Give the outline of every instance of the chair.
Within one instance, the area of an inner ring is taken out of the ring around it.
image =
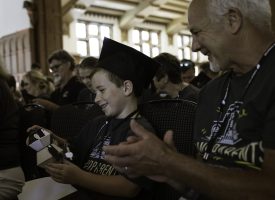
[[[139,106],[140,113],[150,122],[155,129],[157,134],[159,138],[163,139],[165,132],[170,129],[174,131],[174,139],[175,145],[178,151],[185,154],[190,155],[194,155],[193,132],[193,127],[194,119],[195,115],[196,103],[190,101],[178,99],[163,99],[159,100],[155,100],[144,103]]]
[[[104,114],[99,106],[97,105],[93,102],[79,102],[71,104],[61,106],[56,110],[53,113],[51,118],[51,122],[50,129],[57,135],[65,139],[69,139],[77,135],[86,123],[90,120],[100,115]]]
[[[139,106],[140,113],[149,121],[156,131],[159,138],[163,139],[164,134],[168,129],[173,130],[173,136],[174,142],[178,152],[191,156],[195,156],[195,147],[193,141],[193,126],[195,114],[196,107],[196,103],[190,101],[178,99],[162,99],[160,100],[155,100],[144,103]],[[173,200],[178,200],[181,196],[181,194],[168,185],[163,183],[158,183],[156,187],[154,195],[154,199]]]

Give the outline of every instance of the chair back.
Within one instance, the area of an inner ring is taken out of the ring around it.
[[[173,130],[173,139],[178,152],[191,156],[195,156],[195,147],[193,141],[193,127],[196,107],[196,103],[190,101],[179,99],[162,99],[160,100],[155,100],[144,103],[139,106],[140,113],[148,120],[155,129],[158,137],[162,140],[164,135],[167,130]],[[170,186],[164,183],[157,183],[154,192],[154,199],[171,200],[178,200],[182,195]]]
[[[148,120],[155,129],[157,134],[159,138],[163,139],[164,134],[168,129],[173,130],[174,134],[173,133],[175,145],[178,151],[185,154],[190,155],[194,155],[193,133],[193,129],[194,119],[195,115],[196,103],[190,101],[179,99],[162,99],[160,100],[155,100],[144,103],[139,106],[140,113]]]
[[[99,106],[97,105],[93,102],[78,102],[76,103],[70,104],[62,106],[61,106],[56,110],[53,113],[51,119],[51,124],[50,129],[57,135],[65,139],[68,139],[72,137],[76,136],[89,120],[91,120],[96,117],[104,114]]]

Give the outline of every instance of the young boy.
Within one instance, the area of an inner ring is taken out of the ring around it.
[[[117,144],[126,140],[127,137],[132,134],[129,124],[131,119],[134,118],[140,123],[152,130],[152,128],[146,120],[139,115],[137,108],[137,99],[142,93],[143,89],[148,87],[158,67],[158,63],[141,53],[129,47],[109,39],[104,38],[103,46],[97,67],[93,73],[92,80],[93,89],[96,95],[95,101],[102,109],[106,117],[97,119],[86,125],[77,138],[70,142],[70,145],[74,155],[74,161],[75,165],[67,161],[61,164],[53,163],[47,165],[46,170],[52,177],[57,182],[73,184],[78,188],[76,199],[122,199],[126,198],[141,199],[150,199],[146,189],[150,188],[151,184],[146,178],[130,179],[121,174],[110,164],[104,160],[104,155],[103,146],[111,144]]]
[[[77,72],[78,72],[78,76],[81,81],[81,82],[85,84],[87,88],[82,89],[79,94],[78,97],[77,101],[80,102],[84,102],[84,101],[88,102],[89,101],[94,102],[95,96],[95,95],[92,91],[92,85],[91,76],[96,65],[97,65],[98,61],[98,59],[92,56],[84,58],[78,67]]]

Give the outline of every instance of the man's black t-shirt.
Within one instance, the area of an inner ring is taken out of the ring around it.
[[[275,49],[273,48],[266,57],[262,60],[260,68],[249,86],[249,88],[245,89],[254,72],[256,67],[249,72],[241,76],[232,76],[225,107],[220,115],[221,109],[221,102],[225,95],[229,77],[229,72],[216,79],[204,87],[200,94],[195,124],[195,143],[199,153],[202,155],[208,150],[210,151],[209,162],[214,164],[232,167],[255,169],[260,169],[264,158],[264,148],[275,149],[275,137],[274,133],[275,127],[275,84],[274,80],[275,74]],[[213,144],[211,150],[208,149],[209,142],[212,139],[217,135],[219,135]]]
[[[60,88],[56,89],[51,95],[51,101],[59,105],[64,105],[73,103],[77,101],[79,93],[83,89],[87,87],[76,78],[78,77],[72,77],[68,82],[62,89]]]

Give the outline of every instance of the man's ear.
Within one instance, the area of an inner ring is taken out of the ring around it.
[[[231,8],[226,15],[227,22],[227,26],[229,30],[232,34],[237,34],[241,28],[243,23],[243,16],[239,9],[233,8]]]
[[[133,85],[132,81],[128,80],[125,80],[123,83],[123,87],[125,95],[128,96],[132,94],[133,92]]]

